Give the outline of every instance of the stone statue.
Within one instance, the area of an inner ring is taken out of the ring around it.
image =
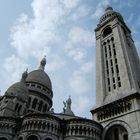
[[[67,112],[65,111],[70,111],[71,109],[71,104],[72,102],[70,96],[69,97],[66,101],[67,102],[63,101],[64,106],[63,109],[63,113]]]
[[[53,113],[54,113],[54,108],[51,108],[50,112]]]
[[[70,110],[71,110],[71,104],[72,102],[70,96],[69,97],[67,101],[66,100],[67,108],[65,109]]]

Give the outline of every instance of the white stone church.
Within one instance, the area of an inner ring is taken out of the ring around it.
[[[72,102],[70,96],[64,104],[63,113],[55,113],[52,107],[53,103],[53,92],[51,80],[44,70],[46,63],[45,57],[41,60],[39,68],[28,73],[27,71],[24,72],[20,81],[10,86],[5,93],[0,99],[0,140],[140,140],[140,62],[133,39],[132,39],[130,30],[127,26],[121,14],[113,10],[109,5],[105,10],[105,12],[101,18],[95,30],[96,36],[96,106],[91,111],[93,118],[92,120],[77,116],[72,112],[71,105]]]

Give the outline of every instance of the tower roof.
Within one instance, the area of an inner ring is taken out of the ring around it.
[[[123,18],[121,14],[113,10],[113,8],[109,5],[108,5],[105,10],[105,13],[101,16],[100,21],[99,25],[100,24],[102,24],[109,20],[115,18],[113,17],[118,17],[119,19],[123,21]]]
[[[26,86],[25,81],[28,74],[26,69],[26,71],[22,74],[22,77],[20,81],[21,82],[18,82],[10,86],[7,90],[5,94],[5,96],[16,96],[16,97],[21,99],[22,100],[27,101],[28,99],[28,90]]]

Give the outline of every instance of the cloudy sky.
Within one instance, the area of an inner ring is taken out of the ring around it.
[[[0,85],[1,95],[3,95],[8,87],[15,82],[19,81],[22,72],[27,68],[31,71],[37,68],[42,57],[46,54],[47,63],[45,71],[47,72],[51,79],[53,87],[54,96],[53,100],[55,105],[53,105],[55,112],[61,112],[63,107],[63,100],[66,100],[70,94],[72,101],[72,107],[75,114],[91,119],[90,110],[95,104],[95,55],[95,43],[94,30],[99,21],[100,16],[104,13],[104,9],[108,4],[123,15],[126,22],[132,31],[132,34],[139,52],[140,54],[140,17],[139,13],[140,9],[140,1],[138,0],[89,0],[19,0],[1,0],[0,9],[0,62],[1,66],[0,73]]]

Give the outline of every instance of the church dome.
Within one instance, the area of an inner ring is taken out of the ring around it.
[[[117,17],[121,20],[123,21],[123,18],[121,14],[113,10],[114,9],[110,6],[107,6],[106,10],[105,8],[105,13],[101,16],[100,20],[100,24],[101,24],[115,17]]]
[[[46,64],[46,60],[45,57],[41,60],[40,64],[39,69],[33,71],[29,73],[27,79],[26,77],[26,82],[29,83],[37,83],[46,87],[51,90],[52,90],[52,86],[51,81],[49,77],[45,71],[44,70]]]
[[[27,71],[23,73],[21,81],[14,84],[8,88],[5,94],[5,96],[11,96],[16,97],[24,101],[27,101],[28,99],[28,90],[25,83],[25,80],[27,76]]]
[[[44,71],[40,69],[36,70],[35,70],[29,73],[27,78],[26,81],[27,82],[39,83],[40,84],[50,89],[51,91],[52,87],[51,81],[49,77],[45,72],[46,71]]]

